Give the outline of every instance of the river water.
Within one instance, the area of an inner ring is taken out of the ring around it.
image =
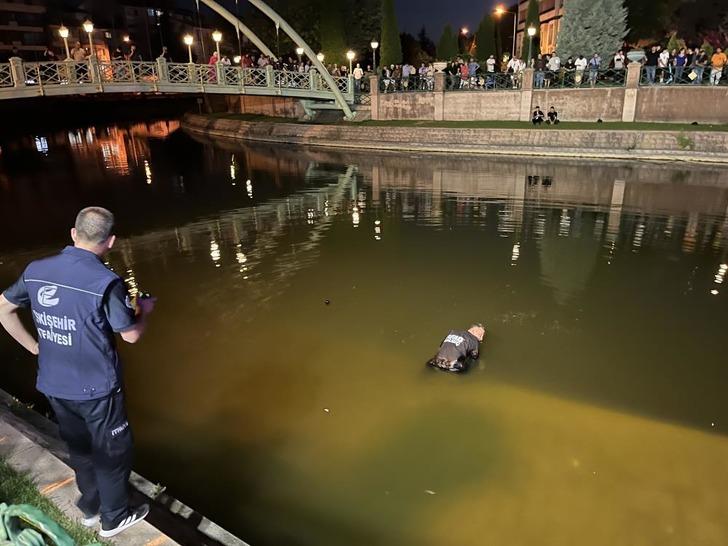
[[[728,541],[728,438],[727,370],[725,353],[728,172],[708,166],[674,165],[340,152],[195,140],[177,130],[176,121],[71,130],[3,141],[0,156],[0,287],[13,282],[28,261],[62,248],[77,209],[90,204],[104,204],[118,213],[120,242],[107,261],[133,287],[152,292],[160,299],[147,336],[140,345],[122,347],[130,416],[137,440],[136,470],[255,546],[592,545],[725,545]],[[449,329],[466,327],[473,321],[485,322],[489,333],[479,363],[465,376],[450,376],[423,367]],[[0,335],[1,387],[44,408],[34,389],[34,361]]]

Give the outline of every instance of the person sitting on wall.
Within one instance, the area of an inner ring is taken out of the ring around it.
[[[479,354],[479,345],[483,340],[485,336],[485,329],[481,324],[475,323],[466,331],[451,330],[442,342],[436,355],[427,362],[428,366],[445,371],[457,373],[467,371],[470,363],[478,358]]]
[[[558,118],[558,113],[552,105],[552,108],[551,106],[547,115],[547,124],[551,125],[555,125],[560,123],[560,122]]]
[[[540,125],[544,122],[545,116],[544,112],[540,109],[540,106],[536,106],[536,108],[533,113],[532,116],[532,121],[533,125]]]

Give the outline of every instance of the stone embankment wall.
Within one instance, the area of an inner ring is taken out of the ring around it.
[[[387,151],[442,152],[460,154],[524,155],[573,158],[584,157],[611,159],[631,159],[728,162],[728,132],[621,131],[609,130],[472,129],[429,127],[397,127],[366,125],[325,125],[248,122],[239,120],[214,118],[190,114],[183,119],[183,127],[191,132],[202,135],[252,141]]]
[[[472,90],[446,91],[444,74],[436,74],[433,92],[379,93],[376,80],[372,80],[371,111],[373,120],[389,120],[476,121],[481,120],[530,121],[531,112],[539,105],[544,111],[554,105],[563,121],[615,121],[638,122],[728,123],[728,87],[705,85],[640,86],[640,65],[629,65],[625,87],[585,87],[570,89],[534,89],[533,84],[533,69],[524,70],[522,89],[507,89],[494,91]]]

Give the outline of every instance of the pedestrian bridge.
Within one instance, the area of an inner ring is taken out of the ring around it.
[[[324,77],[314,69],[305,73],[277,70],[270,66],[263,68],[244,68],[220,63],[216,64],[169,63],[161,58],[153,62],[112,61],[100,62],[92,58],[86,61],[34,62],[25,62],[12,58],[10,63],[0,63],[0,99],[12,99],[45,96],[57,96],[102,93],[205,93],[209,94],[282,96],[321,101],[337,101],[337,93],[345,99],[348,104],[353,104],[355,99],[353,80],[349,77]],[[335,84],[336,90],[332,89],[329,80]]]

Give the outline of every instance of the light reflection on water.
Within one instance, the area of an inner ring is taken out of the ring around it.
[[[685,170],[659,165],[382,155],[193,142],[152,127],[102,128],[45,136],[49,149],[38,159],[35,141],[4,143],[0,177],[5,238],[0,238],[0,281],[6,286],[28,260],[54,249],[77,208],[93,200],[117,210],[123,235],[107,262],[135,289],[154,292],[160,303],[148,337],[137,347],[123,347],[130,412],[138,443],[138,470],[255,545],[367,545],[492,544],[726,544],[728,537],[721,495],[728,484],[724,347],[728,174],[700,166]],[[422,366],[446,331],[479,320],[489,326],[481,363],[464,378],[427,373]],[[31,363],[4,337],[0,351],[8,365],[5,387],[31,397]],[[54,186],[32,169],[28,157],[45,165],[76,164],[84,168],[82,184],[58,167],[48,172]],[[111,135],[123,135],[124,160],[108,153]],[[21,230],[35,209],[53,211]]]

